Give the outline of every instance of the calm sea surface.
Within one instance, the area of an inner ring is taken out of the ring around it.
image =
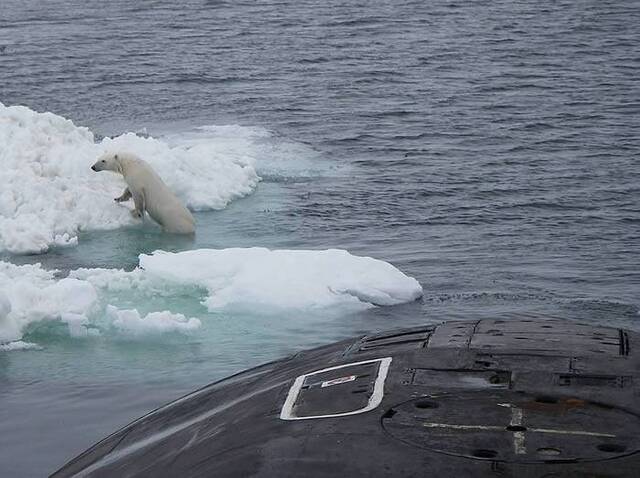
[[[42,345],[42,350],[0,352],[0,476],[12,477],[44,476],[103,436],[150,409],[224,375],[303,348],[371,330],[461,318],[555,316],[640,330],[640,3],[635,1],[304,1],[186,1],[2,0],[0,8],[0,102],[63,115],[103,136],[144,129],[151,134],[171,134],[208,124],[264,127],[287,144],[297,144],[320,174],[265,174],[255,193],[219,211],[198,213],[199,232],[195,244],[186,245],[135,229],[83,234],[77,247],[54,250],[43,256],[4,256],[14,263],[37,263],[64,271],[81,267],[135,267],[139,252],[207,247],[339,248],[389,261],[422,284],[426,294],[420,302],[358,313],[317,317],[262,318],[251,313],[223,316],[176,309],[203,319],[202,333],[189,337],[78,340],[46,328],[33,330],[24,338]]]

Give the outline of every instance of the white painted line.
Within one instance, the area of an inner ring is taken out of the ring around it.
[[[513,433],[514,445],[514,450],[516,454],[526,454],[525,438],[525,434],[524,431],[517,431]]]
[[[539,428],[528,428],[527,430],[532,432],[543,433],[563,434],[576,435],[591,436],[613,438],[617,435],[595,432],[579,431],[565,430],[549,429]]]
[[[515,454],[526,454],[525,437],[524,431],[514,431],[513,437],[514,443],[514,450]],[[512,416],[510,425],[515,426],[521,426],[523,418],[523,410],[512,405],[511,406]]]
[[[424,427],[431,428],[446,428],[464,430],[477,430],[500,431],[506,431],[505,427],[501,426],[481,425],[463,425],[440,423],[431,423],[427,422],[422,424]],[[552,429],[534,428],[527,428],[527,431],[541,433],[564,434],[575,435],[592,436],[613,438],[617,435],[595,432],[564,430]],[[525,431],[513,432],[515,433],[522,434],[524,437]]]
[[[323,369],[299,376],[295,380],[289,391],[286,399],[280,414],[280,419],[285,420],[299,420],[340,417],[364,413],[374,409],[381,403],[384,393],[384,385],[392,359],[392,357],[382,358],[351,363]],[[335,370],[376,362],[380,362],[378,369],[378,373],[375,381],[373,391],[366,406],[360,409],[341,413],[298,417],[293,412],[293,408],[306,378],[323,373]]]
[[[423,427],[434,428],[446,428],[464,430],[482,430],[499,431],[503,431],[506,429],[502,426],[476,425],[460,425],[440,423],[423,423]]]
[[[522,409],[515,407],[511,408],[512,412],[512,416],[510,425],[515,426],[520,426],[522,425],[523,413]]]

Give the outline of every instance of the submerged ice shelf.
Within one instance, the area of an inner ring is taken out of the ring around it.
[[[270,317],[284,311],[332,311],[349,312],[377,306],[388,306],[415,300],[422,296],[422,288],[416,280],[406,275],[389,263],[368,257],[355,256],[344,250],[271,250],[263,248],[232,248],[219,250],[203,249],[174,253],[157,251],[149,255],[141,255],[139,267],[131,271],[115,269],[80,269],[71,271],[67,278],[58,279],[54,271],[48,271],[37,265],[18,265],[0,261],[0,343],[16,342],[22,339],[27,329],[45,321],[55,321],[67,325],[69,335],[77,337],[114,333],[135,336],[169,332],[192,333],[202,325],[200,318],[190,317],[178,310],[152,310],[145,314],[134,308],[122,308],[110,303],[133,291],[141,307],[146,298],[161,296],[171,298],[186,295],[189,302],[204,305],[208,311],[240,311]],[[179,308],[179,302],[171,300],[172,309]]]

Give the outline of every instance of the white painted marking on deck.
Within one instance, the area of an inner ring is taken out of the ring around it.
[[[504,427],[500,426],[478,425],[460,425],[440,423],[423,423],[423,427],[434,428],[447,428],[465,430],[482,430],[499,431],[503,431]]]
[[[514,445],[514,450],[515,454],[526,454],[525,437],[524,431],[514,431],[513,435]],[[523,417],[523,413],[522,409],[512,406],[511,407],[512,416],[510,426],[522,426]]]
[[[564,434],[572,435],[591,436],[600,437],[613,438],[617,436],[614,434],[609,434],[596,432],[592,432],[576,430],[559,430],[555,429],[535,428],[529,428],[528,431],[539,433]]]
[[[289,391],[286,399],[280,414],[280,419],[285,420],[299,420],[340,417],[364,413],[374,409],[381,403],[384,393],[384,385],[392,359],[392,357],[385,357],[376,359],[346,364],[314,371],[297,377]],[[379,362],[378,373],[374,384],[374,388],[366,406],[360,409],[342,413],[308,416],[296,416],[293,410],[293,408],[306,378],[323,373],[344,368],[355,366]]]

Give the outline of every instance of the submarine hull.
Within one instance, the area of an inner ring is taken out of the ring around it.
[[[544,477],[634,477],[640,474],[640,390],[638,383],[639,357],[635,350],[640,335],[634,332],[555,319],[465,320],[396,330],[338,342],[251,369],[205,387],[152,412],[106,438],[55,472],[51,477],[240,477],[417,476]]]

